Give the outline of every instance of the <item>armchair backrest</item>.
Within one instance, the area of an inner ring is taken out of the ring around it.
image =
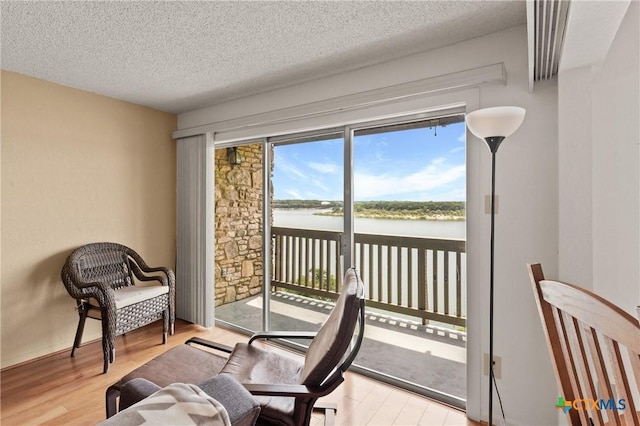
[[[128,252],[131,249],[116,243],[92,243],[80,247],[73,251],[67,260],[65,267],[67,273],[73,281],[85,283],[100,282],[106,283],[115,289],[132,285],[133,281],[132,269]]]
[[[544,331],[559,387],[562,394],[557,406],[566,413],[571,425],[604,424],[619,424],[640,425],[638,394],[640,387],[640,326],[638,320],[610,302],[588,290],[575,285],[545,279],[541,266],[533,263],[528,268]],[[599,409],[603,400],[607,410]],[[597,399],[598,409],[591,403]]]
[[[340,377],[343,372],[347,369],[355,357],[362,342],[364,331],[364,285],[355,268],[350,268],[345,274],[343,287],[335,306],[327,319],[311,343],[305,357],[305,363],[300,380],[302,384],[317,387],[330,386],[332,381]],[[354,334],[357,322],[361,323],[354,343]]]

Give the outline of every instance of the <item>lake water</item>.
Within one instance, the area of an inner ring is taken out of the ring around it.
[[[365,233],[440,238],[465,239],[466,233],[466,221],[438,221],[356,218],[354,219],[355,233]],[[294,228],[339,231],[343,229],[343,217],[325,216],[314,214],[323,211],[314,209],[273,209],[273,216],[274,220],[273,225],[277,227],[289,227]]]

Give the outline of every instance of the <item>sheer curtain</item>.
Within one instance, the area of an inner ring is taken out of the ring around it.
[[[176,316],[181,319],[207,327],[214,326],[214,287],[215,283],[214,266],[214,183],[214,153],[213,138],[211,134],[203,134],[185,138],[177,139],[177,200],[176,283]]]

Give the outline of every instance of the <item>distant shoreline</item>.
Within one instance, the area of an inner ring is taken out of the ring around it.
[[[399,220],[451,221],[466,221],[465,203],[461,201],[356,201],[353,206],[355,218]],[[292,210],[314,210],[313,215],[341,217],[343,213],[343,203],[339,201],[301,200],[274,200],[273,209]]]
[[[434,214],[422,214],[411,212],[390,212],[380,213],[356,212],[355,217],[358,218],[381,219],[398,220],[418,220],[441,221],[466,221],[466,216],[462,215],[446,214],[432,213]],[[334,212],[328,211],[326,212],[317,212],[313,215],[324,216],[342,217],[343,216],[342,212]]]

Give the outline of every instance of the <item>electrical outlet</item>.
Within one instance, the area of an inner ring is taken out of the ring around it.
[[[501,370],[502,364],[501,357],[494,355],[494,364],[493,369],[494,375],[496,379],[501,379]],[[489,356],[486,352],[484,355],[484,375],[488,376],[489,374]]]

